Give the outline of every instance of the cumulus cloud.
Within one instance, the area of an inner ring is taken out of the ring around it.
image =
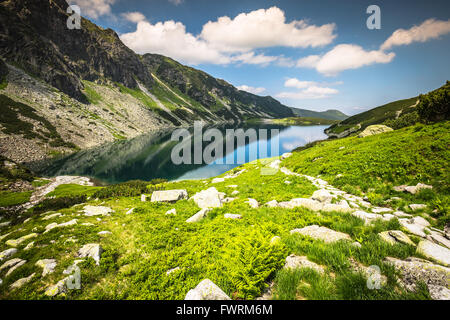
[[[414,42],[425,42],[431,39],[435,39],[444,34],[450,33],[450,19],[446,21],[439,20],[433,19],[428,19],[418,26],[414,26],[408,30],[402,29],[397,30],[382,44],[381,49],[383,50],[387,50],[395,46],[408,45]]]
[[[111,5],[115,3],[115,0],[71,0],[69,4],[75,4],[79,6],[81,10],[81,15],[95,19],[101,16],[106,15],[111,15]]]
[[[281,92],[275,96],[279,98],[284,98],[297,100],[308,99],[319,99],[326,98],[339,92],[338,90],[333,88],[325,87],[318,83],[314,81],[301,81],[295,78],[290,78],[285,81],[284,86],[289,88],[293,88],[300,89],[299,91],[291,92]]]
[[[355,69],[377,63],[390,63],[396,55],[393,53],[386,53],[380,50],[366,51],[360,46],[353,44],[341,44],[334,47],[333,49],[321,56],[310,56],[300,59],[297,63],[298,67],[315,68],[318,72],[328,76],[335,76],[340,72],[349,69]]]
[[[145,16],[142,13],[138,12],[126,12],[128,13],[123,13],[122,16],[127,20],[134,23],[139,23],[137,22],[143,21],[145,20]]]
[[[310,25],[303,20],[297,20],[287,23],[285,15],[283,11],[276,7],[272,7],[266,10],[262,9],[253,11],[249,13],[241,13],[232,19],[226,16],[220,17],[214,22],[210,21],[204,25],[200,36],[214,46],[223,51],[235,52],[238,51],[249,51],[258,48],[281,46],[301,48],[322,46],[331,43],[336,36],[333,32],[335,28],[335,23],[327,24],[320,26]]]
[[[244,85],[240,85],[242,86],[237,86],[237,89],[244,91],[246,91],[255,94],[260,94],[266,90],[265,88],[261,87],[255,87]]]
[[[125,44],[136,52],[141,54],[148,53],[156,53],[168,56],[186,63],[195,64],[203,63],[226,64],[231,62],[230,57],[224,55],[217,50],[211,47],[204,41],[186,31],[185,27],[182,23],[169,20],[170,21],[160,22],[153,24],[147,21],[138,21],[136,31],[122,35],[121,39]]]
[[[303,21],[294,21],[286,24],[284,12],[278,8],[273,7],[267,10],[263,9],[240,14],[233,19],[222,17],[215,22],[209,22],[203,26],[202,32],[197,35],[187,32],[186,27],[183,23],[171,20],[152,24],[139,12],[131,12],[123,14],[123,18],[136,24],[136,31],[121,35],[122,41],[137,53],[157,53],[169,56],[184,63],[195,64],[205,63],[218,64],[240,63],[265,66],[271,63],[275,63],[280,66],[293,66],[296,62],[283,56],[272,56],[254,52],[259,48],[274,46],[305,47],[315,47],[329,43],[336,37],[333,33],[335,25],[329,24],[321,26],[309,25]]]

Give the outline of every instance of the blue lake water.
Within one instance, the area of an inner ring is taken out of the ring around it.
[[[155,178],[164,178],[170,180],[193,179],[201,179],[216,176],[250,160],[277,156],[313,141],[327,138],[323,131],[328,126],[303,126],[247,125],[238,127],[245,130],[255,129],[257,139],[253,142],[246,140],[245,145],[240,145],[235,141],[229,149],[226,148],[224,139],[221,157],[217,157],[215,161],[208,164],[203,161],[199,164],[174,164],[172,155],[174,147],[180,142],[171,140],[172,131],[162,131],[144,135],[128,140],[119,141],[79,152],[50,162],[40,163],[38,173],[44,176],[71,175],[80,175],[94,178],[104,183],[115,183],[138,179],[148,181]],[[236,126],[213,127],[225,135],[226,129],[237,129]],[[191,141],[187,144],[193,149],[194,138],[192,134]],[[203,142],[203,150],[211,142]],[[268,133],[267,137],[262,133],[265,129]],[[203,132],[210,128],[204,128]],[[193,134],[193,128],[189,131]],[[238,155],[241,156],[238,162]],[[241,158],[245,155],[245,159]]]

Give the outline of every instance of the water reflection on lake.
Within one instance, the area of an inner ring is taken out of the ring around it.
[[[169,180],[209,178],[218,175],[239,165],[235,160],[233,164],[217,164],[217,162],[227,163],[224,159],[236,159],[237,154],[244,152],[246,157],[246,161],[260,157],[254,144],[261,146],[268,145],[268,156],[276,156],[313,141],[327,138],[323,131],[328,126],[289,126],[265,125],[239,126],[244,129],[255,128],[257,133],[259,129],[278,129],[279,134],[275,136],[268,136],[267,140],[258,135],[256,142],[247,143],[243,146],[239,146],[235,143],[233,150],[227,155],[225,145],[223,157],[210,164],[183,164],[177,165],[173,163],[171,157],[172,149],[177,145],[178,141],[171,141],[172,131],[167,131],[143,135],[132,139],[106,144],[92,149],[84,150],[66,157],[49,162],[38,164],[41,168],[38,173],[44,176],[71,175],[80,175],[95,178],[105,183],[115,183],[138,179],[147,181],[156,178],[164,178]],[[221,126],[216,128],[224,133],[226,129],[237,128],[232,126]],[[271,142],[277,142],[278,148],[273,150],[270,149]],[[204,142],[205,147],[210,142]]]

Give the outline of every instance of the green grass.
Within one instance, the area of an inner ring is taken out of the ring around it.
[[[49,181],[51,180],[45,179],[36,179],[32,181],[32,186],[36,188],[39,187],[46,185],[51,182]]]
[[[64,197],[75,196],[86,195],[87,197],[91,196],[96,192],[101,189],[103,188],[101,187],[83,186],[76,184],[62,184],[64,185],[59,185],[56,189],[47,195],[49,197]]]
[[[8,192],[0,192],[0,207],[6,207],[15,205],[19,205],[28,202],[32,193],[31,191],[21,192],[10,192],[6,191]]]
[[[88,100],[91,104],[98,104],[99,102],[103,100],[102,96],[96,92],[92,83],[86,80],[83,80],[85,94]]]
[[[6,78],[6,77],[2,79],[1,78],[0,86],[0,90],[2,90],[6,88],[8,84],[8,82]]]

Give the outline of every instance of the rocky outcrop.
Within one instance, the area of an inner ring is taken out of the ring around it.
[[[388,257],[383,260],[387,263],[392,265],[401,272],[401,284],[407,289],[413,291],[416,287],[418,281],[424,282],[428,287],[431,295],[433,299],[445,299],[446,293],[450,287],[449,281],[450,277],[450,269],[439,265],[434,264],[426,260],[413,257],[408,258],[404,260],[397,259],[397,258]]]

